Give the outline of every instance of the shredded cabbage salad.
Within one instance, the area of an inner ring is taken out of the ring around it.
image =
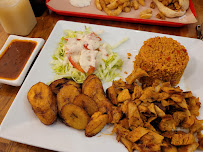
[[[65,36],[62,37],[59,43],[57,48],[52,57],[53,59],[51,62],[52,68],[55,73],[54,79],[65,78],[71,78],[79,83],[83,83],[87,76],[89,71],[87,66],[93,67],[92,73],[98,76],[101,80],[106,82],[111,81],[115,78],[119,76],[123,62],[119,55],[115,52],[112,51],[112,47],[108,44],[102,41],[98,35],[101,33],[97,32],[94,32],[89,28],[85,27],[85,31],[79,31],[65,30]],[[86,62],[86,58],[91,58],[88,61],[91,59],[92,62]],[[81,64],[87,64],[86,67]],[[86,71],[82,70],[86,68]],[[76,64],[78,66],[75,66],[75,62]],[[73,48],[73,44],[75,45]],[[82,52],[81,49],[79,49],[82,48]]]

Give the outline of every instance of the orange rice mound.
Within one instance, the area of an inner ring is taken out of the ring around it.
[[[135,57],[134,66],[135,69],[140,68],[144,70],[148,73],[149,77],[144,77],[140,79],[140,82],[144,84],[144,86],[150,86],[155,81],[153,80],[159,79],[163,81],[170,82],[172,86],[174,86],[178,84],[181,78],[189,60],[189,57],[187,51],[184,46],[175,40],[171,38],[163,37],[154,37],[156,38],[151,38],[144,42],[144,44],[141,48],[138,55]]]

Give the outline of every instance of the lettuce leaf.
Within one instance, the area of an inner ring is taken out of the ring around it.
[[[66,42],[65,38],[74,38],[76,33],[84,34],[88,34],[91,32],[92,32],[90,28],[85,26],[85,30],[83,31],[78,31],[66,30],[64,31],[65,35],[65,36],[62,37],[59,43],[57,48],[52,57],[53,60],[51,62],[52,67],[51,67],[55,74],[55,75],[54,79],[67,78],[71,78],[77,82],[80,83],[84,83],[82,82],[86,79],[87,75],[79,71],[75,68],[74,68],[65,55],[65,51],[64,51],[63,47]],[[108,58],[105,60],[103,59],[98,67],[95,69],[94,74],[96,74],[101,80],[106,81],[111,81],[115,78],[119,76],[120,71],[122,67],[123,62],[119,55],[118,54],[114,52],[112,52],[112,48],[111,46],[107,44],[107,48],[106,48],[109,54]]]

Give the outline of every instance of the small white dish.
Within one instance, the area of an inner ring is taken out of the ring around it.
[[[10,44],[12,40],[28,40],[36,42],[36,45],[30,56],[27,61],[20,74],[16,79],[12,80],[4,79],[5,78],[0,78],[0,83],[2,83],[14,86],[20,86],[22,83],[35,57],[41,48],[45,41],[43,40],[45,39],[39,38],[31,38],[18,36],[14,35],[10,35],[6,41],[4,45],[0,51],[0,57],[2,53],[4,53],[5,50]]]

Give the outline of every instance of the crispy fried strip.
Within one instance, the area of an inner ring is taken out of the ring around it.
[[[125,138],[121,137],[120,141],[123,143],[128,150],[129,152],[133,152],[133,148],[132,150],[133,143],[128,140]]]
[[[106,7],[106,5],[104,1],[105,0],[100,0],[100,3],[103,9],[107,14],[107,15],[112,16],[117,16],[122,12],[123,6],[122,5],[118,5],[117,9],[113,10],[113,11]]]
[[[145,71],[140,68],[139,68],[135,70],[126,78],[127,85],[128,84],[133,84],[131,83],[135,82],[135,80],[145,76],[147,76],[149,75],[145,72],[147,71]]]
[[[134,142],[138,141],[142,136],[143,136],[149,132],[149,130],[148,130],[143,127],[138,127],[134,129],[127,135],[128,136],[126,137],[129,141]]]

